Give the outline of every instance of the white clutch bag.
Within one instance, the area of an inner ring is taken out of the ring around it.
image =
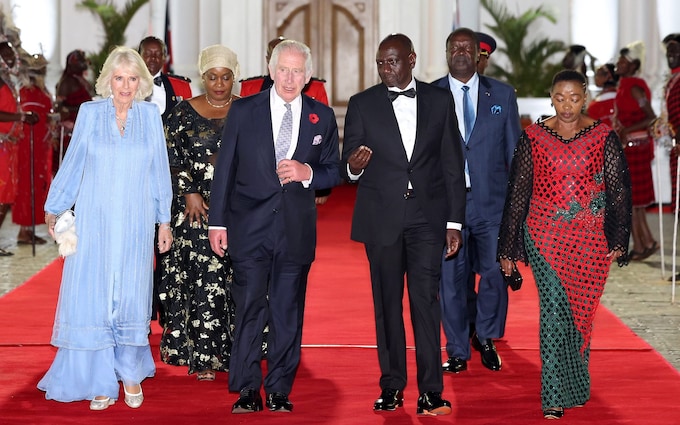
[[[60,255],[64,257],[74,254],[76,251],[77,242],[78,238],[76,233],[75,222],[75,214],[72,210],[68,210],[58,216],[54,229],[56,242],[58,243]]]

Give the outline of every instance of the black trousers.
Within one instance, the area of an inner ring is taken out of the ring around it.
[[[395,243],[388,246],[369,244],[365,246],[370,266],[375,314],[378,353],[381,372],[380,385],[381,389],[389,388],[402,390],[406,385],[406,344],[402,302],[404,290],[404,278],[406,274],[412,325],[414,331],[416,350],[417,378],[419,393],[430,391],[442,392],[443,386],[441,362],[440,322],[441,316],[438,295],[441,266],[441,253],[445,243],[441,233],[434,232],[421,210],[416,199],[411,197],[407,202],[403,231]]]
[[[302,265],[285,260],[283,252],[280,251],[269,256],[243,260],[232,259],[234,274],[232,293],[236,311],[234,341],[230,360],[229,387],[231,391],[239,391],[245,388],[253,388],[259,390],[262,384],[262,371],[261,367],[263,331],[265,324],[269,324],[267,359],[267,374],[264,380],[264,389],[267,394],[275,392],[290,393],[300,360],[301,341],[307,278],[311,264]]]

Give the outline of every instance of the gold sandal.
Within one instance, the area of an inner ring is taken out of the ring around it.
[[[204,371],[198,372],[197,376],[197,380],[202,381],[214,381],[215,379],[215,375],[214,371],[210,370],[206,370]]]

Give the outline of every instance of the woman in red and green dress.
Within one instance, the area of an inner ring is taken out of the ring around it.
[[[626,262],[631,220],[631,198],[628,168],[618,136],[609,126],[581,113],[587,97],[585,76],[577,71],[564,70],[554,76],[551,93],[556,115],[526,128],[520,139],[514,156],[499,239],[498,254],[502,272],[509,276],[517,260],[530,263],[539,294],[540,352],[542,362],[541,385],[542,410],[546,418],[558,418],[564,416],[564,409],[583,405],[590,399],[590,380],[588,368],[593,319],[601,297],[611,262],[617,260],[621,266]]]

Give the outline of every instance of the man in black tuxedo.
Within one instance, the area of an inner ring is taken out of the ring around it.
[[[138,52],[144,61],[150,73],[154,78],[153,92],[146,100],[157,105],[164,125],[172,108],[184,99],[193,97],[189,78],[162,73],[162,71],[167,59],[167,47],[161,39],[153,36],[148,36],[141,41],[138,47]],[[159,288],[161,280],[161,256],[169,254],[161,254],[155,251],[155,265],[153,279],[152,320],[158,320],[162,327],[165,321],[163,308],[159,298]]]
[[[417,59],[411,40],[403,34],[392,34],[381,42],[375,59],[382,83],[350,97],[346,116],[341,171],[349,182],[359,182],[351,232],[352,239],[364,243],[370,267],[375,314],[379,362],[382,374],[380,380],[381,394],[374,404],[375,411],[394,410],[403,404],[403,390],[406,384],[406,348],[402,306],[405,273],[407,277],[412,321],[416,344],[417,379],[420,396],[417,403],[417,413],[424,415],[443,415],[451,413],[451,403],[441,398],[443,383],[441,366],[439,286],[442,248],[446,247],[450,256],[456,255],[461,243],[461,225],[464,221],[465,193],[462,152],[452,98],[450,92],[413,79],[412,72]]]
[[[264,380],[267,407],[273,411],[292,411],[293,405],[288,399],[299,362],[307,275],[315,255],[316,235],[315,190],[332,187],[341,181],[338,170],[339,156],[337,123],[332,109],[300,93],[312,74],[311,52],[307,46],[297,41],[285,40],[274,49],[268,67],[275,83],[271,89],[234,101],[224,127],[220,152],[216,164],[212,186],[209,218],[211,247],[219,256],[229,251],[234,271],[232,293],[236,309],[234,342],[230,360],[229,389],[240,392],[239,400],[233,405],[232,413],[251,413],[262,409],[260,390],[262,384],[261,357],[262,332],[265,322],[269,324],[267,363],[268,372]]]
[[[162,121],[165,124],[169,114],[176,104],[183,100],[192,98],[191,80],[186,77],[169,74],[162,72],[164,66],[167,60],[167,48],[164,42],[159,38],[152,36],[148,36],[141,41],[138,48],[138,52],[143,59],[149,71],[154,78],[154,82],[153,93],[147,100],[157,105],[161,113]]]

